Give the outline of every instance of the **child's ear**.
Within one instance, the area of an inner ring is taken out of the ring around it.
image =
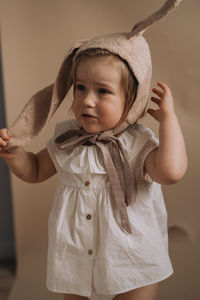
[[[169,0],[164,3],[164,4],[160,9],[142,21],[139,22],[135,24],[135,25],[128,36],[129,39],[137,34],[138,35],[142,35],[147,28],[154,23],[159,20],[165,17],[170,11],[174,9],[179,5],[182,0]]]

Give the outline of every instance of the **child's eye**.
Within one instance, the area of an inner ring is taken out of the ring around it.
[[[109,94],[110,93],[107,89],[101,88],[99,88],[98,91],[98,93],[102,95]]]
[[[76,86],[76,90],[83,91],[85,91],[85,86],[81,84],[77,84]]]

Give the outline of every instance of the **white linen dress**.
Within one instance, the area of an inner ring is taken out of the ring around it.
[[[85,296],[91,299],[114,299],[110,295],[114,295],[161,281],[171,275],[173,271],[168,252],[167,214],[160,185],[152,181],[143,171],[144,161],[148,153],[158,146],[157,140],[149,129],[139,124],[131,125],[119,138],[124,148],[128,160],[131,165],[137,180],[137,197],[135,203],[130,203],[127,208],[132,234],[127,233],[121,229],[119,216],[111,197],[111,189],[104,165],[101,150],[94,145],[76,147],[72,150],[59,150],[54,143],[55,137],[66,131],[81,126],[74,120],[67,120],[56,125],[54,137],[47,142],[47,148],[57,170],[59,181],[49,219],[49,237],[47,271],[47,286],[50,291],[61,293],[70,293]],[[93,295],[100,295],[99,298]]]

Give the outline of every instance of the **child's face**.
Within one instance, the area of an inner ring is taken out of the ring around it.
[[[119,59],[112,56],[101,56],[99,57],[84,59],[78,64],[76,72],[74,87],[74,99],[72,107],[75,117],[85,130],[90,133],[94,133],[107,130],[116,126],[120,119],[124,111],[125,95],[122,85],[122,76],[121,63],[117,60]]]

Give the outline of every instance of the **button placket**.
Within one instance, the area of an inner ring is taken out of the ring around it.
[[[87,241],[85,244],[85,249],[88,256],[93,257],[95,250],[96,249],[92,249],[95,247],[94,242],[94,226],[93,209],[94,209],[91,197],[92,197],[92,192],[91,188],[92,188],[90,179],[90,175],[89,178],[86,177],[83,184],[84,184],[85,187],[84,192],[85,196],[86,196],[84,204],[85,208],[85,225],[83,226],[84,230],[85,241]]]

